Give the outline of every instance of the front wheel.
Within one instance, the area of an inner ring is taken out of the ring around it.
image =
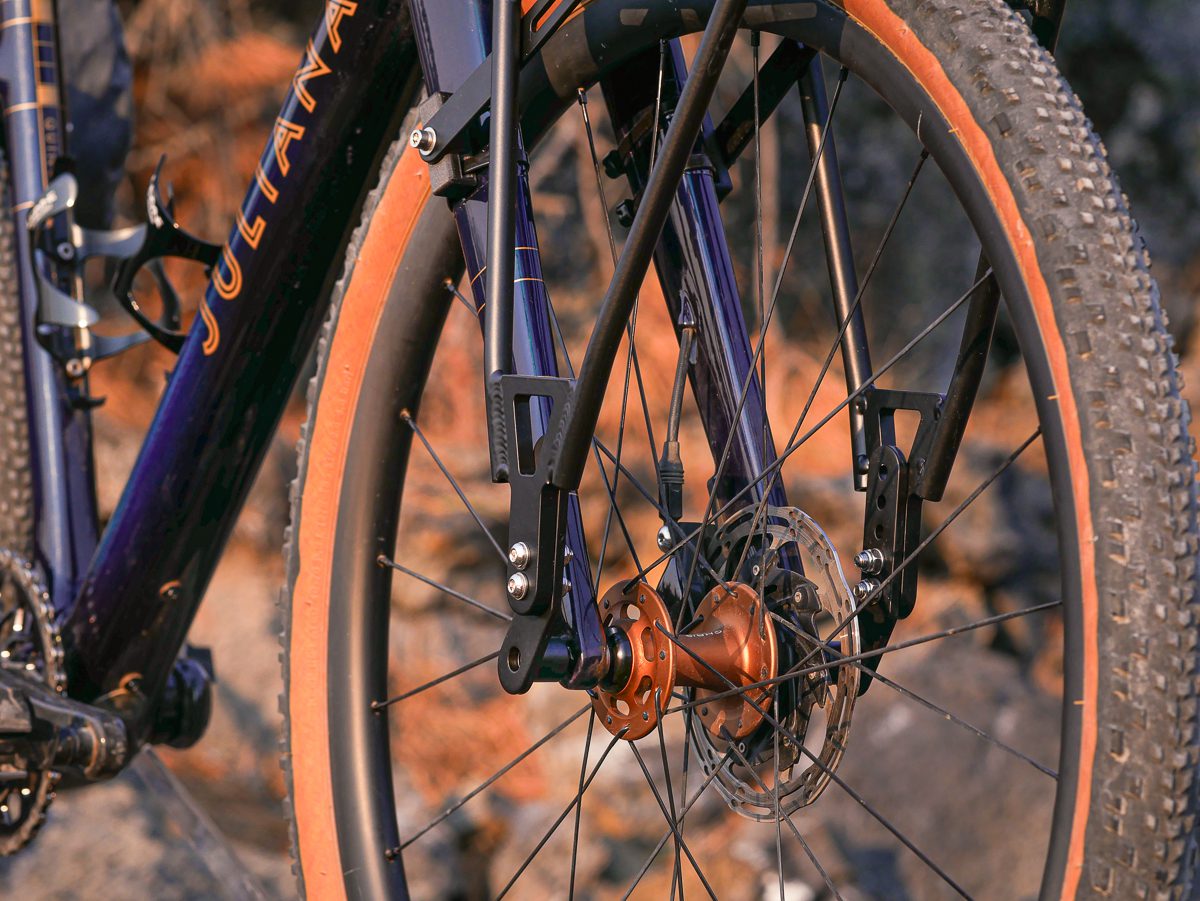
[[[592,564],[610,623],[644,642],[646,690],[596,699],[547,683],[518,698],[501,692],[494,670],[504,622],[502,533],[508,492],[488,484],[481,392],[478,323],[454,301],[462,264],[444,203],[430,200],[426,168],[415,154],[392,151],[355,242],[321,346],[294,496],[285,612],[286,756],[299,876],[309,897],[647,896],[773,897],[887,895],[899,884],[911,897],[1186,897],[1192,878],[1196,800],[1196,517],[1186,412],[1148,262],[1100,145],[1068,88],[1018,16],[997,0],[820,0],[801,4],[751,3],[745,27],[817,50],[841,72],[843,104],[886,109],[908,130],[885,154],[936,164],[902,188],[858,293],[879,355],[874,377],[899,389],[946,372],[947,345],[936,337],[977,287],[980,250],[989,264],[1023,362],[985,382],[944,508],[927,521],[917,606],[873,663],[812,657],[814,641],[846,658],[861,657],[857,602],[843,575],[860,544],[862,496],[850,490],[844,398],[824,378],[837,346],[812,323],[768,336],[764,380],[789,507],[746,503],[713,518],[696,591],[666,605],[653,543],[659,523],[654,464],[678,355],[669,321],[649,289],[640,303],[637,365],[618,365],[580,497]],[[556,82],[538,84],[526,143],[584,90],[669,39],[701,28],[707,5],[597,0],[540,51]],[[720,608],[722,629],[744,636],[755,670],[784,675],[736,694],[705,686],[702,619]],[[711,518],[706,478],[722,468],[722,440],[685,421],[679,432],[689,470],[685,518]],[[564,362],[587,340],[591,302],[557,291]],[[726,221],[750,209],[761,236],[762,193],[748,183],[723,204]],[[797,576],[779,561],[800,554],[815,606],[795,616]],[[942,225],[937,254],[896,248]],[[575,252],[552,239],[541,248],[548,262]],[[622,716],[655,728],[616,731]],[[955,540],[956,527],[994,541]],[[653,660],[674,660],[672,683]],[[658,269],[667,294],[680,279]]]

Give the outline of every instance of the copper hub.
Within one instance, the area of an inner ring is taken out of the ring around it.
[[[657,724],[660,712],[667,707],[675,684],[695,688],[697,700],[703,702],[706,697],[777,676],[778,653],[772,623],[753,588],[741,583],[729,583],[730,591],[717,586],[701,602],[693,628],[687,634],[676,636],[663,633],[673,628],[667,608],[659,595],[644,582],[614,585],[601,600],[601,619],[606,627],[622,631],[630,649],[629,675],[620,689],[612,691],[597,689],[592,702],[603,724],[614,735],[625,729],[624,738],[634,740],[649,734]],[[773,689],[765,686],[742,696],[732,696],[698,704],[698,715],[705,728],[716,738],[744,739],[762,722],[762,715],[754,706],[767,710]]]

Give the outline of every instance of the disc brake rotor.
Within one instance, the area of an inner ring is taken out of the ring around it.
[[[755,522],[753,507],[723,523],[701,550],[723,580],[744,579],[761,592],[774,624],[780,647],[779,674],[811,670],[860,652],[859,631],[850,589],[831,541],[811,517],[794,507],[769,507]],[[749,818],[773,821],[778,809],[786,813],[811,803],[823,792],[843,758],[860,681],[858,668],[849,664],[828,666],[787,681],[781,681],[766,712],[785,728],[781,731],[764,721],[750,737],[737,740],[737,752],[751,764],[752,772],[729,750],[729,743],[714,735],[700,714],[688,715],[689,736],[707,776],[719,769],[714,781],[731,807]],[[802,567],[803,576],[793,570],[792,559]],[[786,556],[790,568],[780,565]]]

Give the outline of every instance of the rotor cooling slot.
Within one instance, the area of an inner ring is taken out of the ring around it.
[[[756,706],[785,728],[779,731],[758,712],[761,722],[746,736],[711,730],[700,705],[705,688],[693,690],[687,732],[706,775],[719,771],[714,781],[731,808],[749,818],[767,821],[812,803],[823,792],[843,759],[860,680],[858,667],[833,665],[838,657],[859,654],[861,644],[851,591],[836,551],[828,536],[812,518],[796,507],[771,507],[764,510],[748,509],[731,518],[711,536],[703,550],[717,574],[726,579],[751,578],[762,594],[762,606],[774,629],[778,651],[777,668],[780,676],[829,664],[818,671],[778,682],[767,704],[755,697]],[[737,744],[737,755],[727,762],[730,735]],[[783,567],[783,561],[798,561],[802,572]],[[752,708],[740,695],[730,698]]]

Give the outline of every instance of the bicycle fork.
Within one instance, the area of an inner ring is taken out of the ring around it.
[[[680,169],[669,181],[649,174],[649,157],[634,162],[630,177],[642,188],[643,206],[657,207],[662,224],[634,224],[579,374],[564,378],[557,365],[553,316],[542,276],[527,173],[514,116],[493,112],[489,182],[454,207],[475,305],[483,327],[493,478],[512,485],[508,594],[515,615],[499,659],[501,682],[511,692],[526,691],[534,681],[558,681],[572,688],[592,688],[609,677],[613,663],[598,608],[576,488],[588,454],[605,466],[593,437],[596,416],[629,314],[651,256],[658,266],[669,313],[680,336],[686,319],[695,332],[696,355],[688,370],[715,458],[726,458],[713,497],[727,498],[738,485],[748,505],[760,499],[767,483],[772,505],[787,503],[780,484],[758,481],[776,459],[724,232],[719,218],[714,170],[692,151],[696,133],[705,122],[707,98],[698,78],[690,102],[684,92],[655,162]],[[706,40],[710,54],[723,55],[740,14],[739,4],[731,3],[724,18],[714,15]],[[504,37],[512,27],[499,3],[493,22],[496,69],[505,65]],[[493,71],[493,99],[502,106],[510,102],[515,87]],[[610,112],[620,133],[625,110],[610,100]],[[615,458],[607,451],[613,479],[622,477]],[[629,262],[631,247],[642,263]],[[670,138],[676,127],[684,137]]]

